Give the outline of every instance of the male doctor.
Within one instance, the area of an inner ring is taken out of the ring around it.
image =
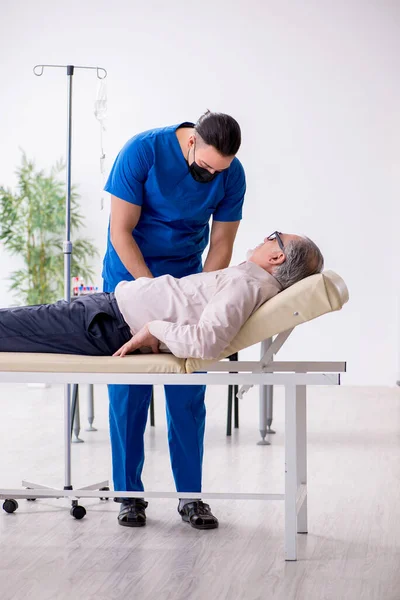
[[[103,266],[104,292],[113,292],[119,282],[143,277],[154,277],[168,274],[178,278],[203,271],[214,271],[229,266],[234,241],[242,214],[242,206],[246,187],[244,170],[236,156],[241,143],[241,131],[237,121],[227,114],[207,112],[196,123],[186,122],[140,133],[128,141],[117,156],[105,188],[111,195],[111,210],[107,246]],[[132,491],[132,499],[116,499],[121,505],[118,520],[120,525],[134,527],[145,525],[147,501],[135,497],[135,491],[144,491],[141,475],[144,462],[144,434],[152,390],[151,386],[109,385],[111,439],[114,489]],[[203,444],[206,412],[204,400],[205,386],[165,386],[168,435],[171,463],[177,492],[201,492]],[[198,529],[218,528],[218,521],[207,504],[181,499],[177,508],[182,519]],[[210,247],[203,267],[202,254],[209,241]],[[212,216],[212,227],[209,239],[209,222]]]

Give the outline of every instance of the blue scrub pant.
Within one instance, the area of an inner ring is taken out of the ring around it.
[[[109,411],[114,490],[119,491],[144,491],[141,477],[144,461],[144,436],[151,396],[152,386],[109,385]],[[201,492],[203,449],[206,411],[204,399],[205,395],[205,386],[180,386],[167,385],[165,389],[169,447],[171,464],[177,492]],[[104,281],[104,291],[113,292],[115,287]]]

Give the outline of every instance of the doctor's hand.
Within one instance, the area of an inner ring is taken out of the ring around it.
[[[123,356],[132,352],[142,347],[150,347],[153,353],[159,353],[159,340],[154,336],[150,332],[146,324],[142,329],[137,332],[133,337],[118,350],[112,356]]]

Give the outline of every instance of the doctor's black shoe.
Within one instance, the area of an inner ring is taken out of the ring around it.
[[[141,498],[135,499],[131,499],[125,500],[121,503],[120,511],[118,517],[118,522],[121,526],[130,527],[140,527],[146,525],[146,517],[145,510],[148,506],[148,502]]]
[[[217,528],[219,524],[218,519],[211,513],[210,506],[204,503],[200,500],[186,503],[180,510],[178,504],[178,511],[181,516],[183,521],[188,522],[194,528],[202,530]]]

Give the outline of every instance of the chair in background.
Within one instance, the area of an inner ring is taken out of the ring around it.
[[[238,390],[238,385],[229,385],[228,390],[227,418],[227,424],[226,435],[231,437],[232,431],[232,407],[234,414],[234,427],[239,429],[239,400],[237,396]],[[154,387],[152,390],[152,395],[150,405],[150,425],[154,427],[155,425],[154,393]],[[230,361],[238,361],[238,353],[235,353],[227,357]]]

